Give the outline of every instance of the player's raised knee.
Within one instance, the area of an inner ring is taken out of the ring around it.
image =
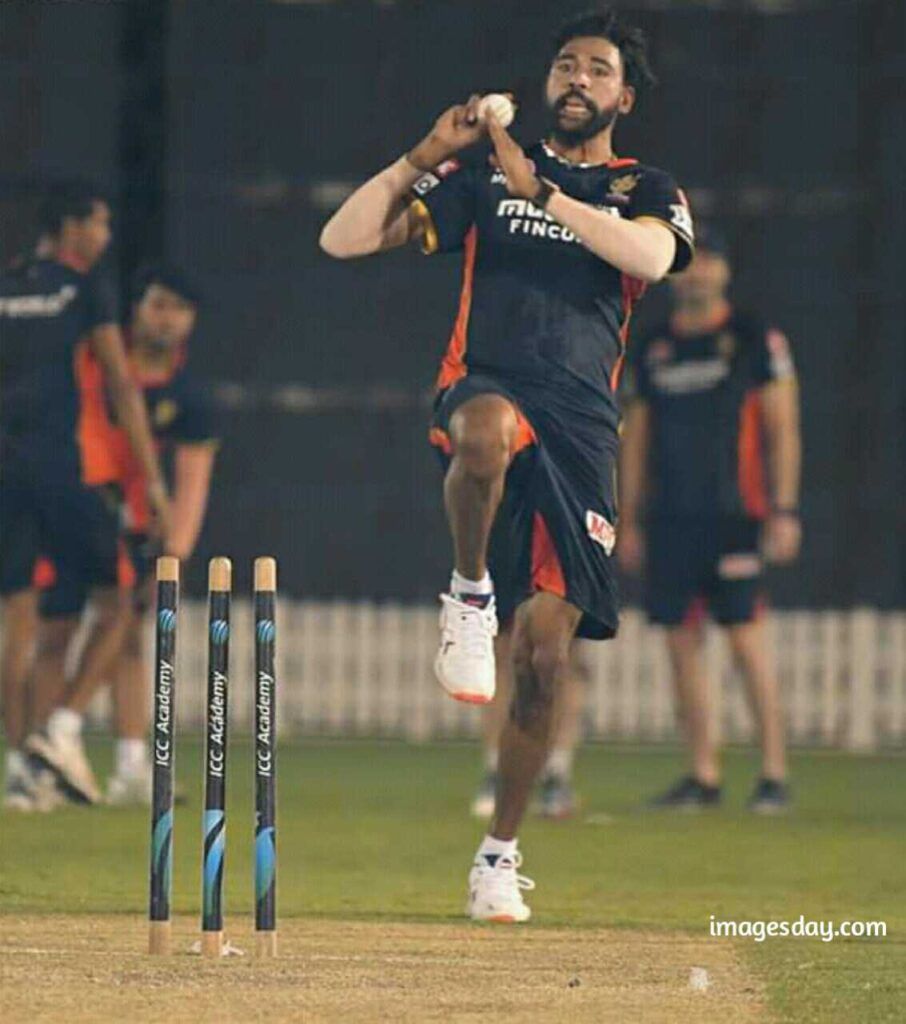
[[[450,423],[450,433],[455,458],[462,460],[468,472],[483,478],[491,478],[504,473],[511,458],[512,441],[517,427],[515,411],[509,402],[497,395],[483,395],[467,402],[454,413]]]

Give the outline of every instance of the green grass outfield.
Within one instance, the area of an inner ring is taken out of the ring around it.
[[[699,816],[639,814],[638,804],[678,774],[682,756],[675,750],[589,746],[581,752],[576,772],[584,807],[578,819],[567,823],[529,822],[522,835],[526,872],[539,882],[531,901],[537,924],[671,929],[705,935],[711,914],[730,919],[880,920],[887,922],[887,938],[825,942],[815,939],[735,940],[765,984],[778,1022],[902,1022],[906,1017],[906,759],[895,757],[858,758],[815,752],[793,758],[797,808],[784,819],[757,819],[742,810],[757,764],[749,754],[728,753],[725,809]],[[308,741],[282,747],[279,762],[278,887],[280,913],[346,919],[432,921],[459,919],[466,874],[481,829],[465,812],[478,773],[476,748],[470,745],[410,746],[396,743]],[[71,808],[46,816],[0,815],[0,914],[142,912],[146,909],[148,818],[146,811]],[[251,904],[251,750],[241,739],[230,747],[226,899],[228,914],[249,913]],[[191,802],[177,809],[173,909],[195,913],[200,885],[200,744],[189,741],[178,749],[178,774]],[[110,767],[111,745],[96,742],[90,752],[103,773]]]

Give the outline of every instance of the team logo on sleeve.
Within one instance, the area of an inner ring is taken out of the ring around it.
[[[414,183],[411,190],[418,196],[426,195],[440,184],[440,179],[433,173],[427,172]]]
[[[616,178],[611,181],[608,187],[609,193],[620,195],[626,195],[634,189],[640,180],[639,174],[627,174]]]
[[[616,537],[615,530],[611,523],[601,514],[588,509],[585,518],[586,532],[591,540],[603,548],[607,556],[611,555],[615,545]]]
[[[457,160],[451,158],[442,162],[430,172],[423,174],[412,186],[412,191],[419,196],[425,195],[438,186],[448,176],[459,169],[461,165]]]
[[[670,217],[670,224],[678,230],[683,235],[689,238],[693,238],[693,228],[691,215],[687,205],[683,202],[670,205],[671,216]]]

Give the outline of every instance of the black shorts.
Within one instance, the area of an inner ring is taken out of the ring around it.
[[[44,555],[51,559],[58,571],[82,580],[91,588],[116,584],[119,528],[119,497],[115,488],[87,488],[74,483],[51,483],[24,473],[0,473],[0,594],[5,595],[32,588],[34,567],[39,557]]]
[[[670,626],[680,625],[704,603],[717,623],[731,625],[751,621],[756,617],[763,602],[763,561],[760,549],[761,522],[745,517],[713,519],[655,519],[648,524],[646,552],[646,609],[652,622]]]
[[[507,476],[504,496],[494,524],[487,555],[501,622],[511,617],[517,606],[539,590],[555,593],[584,612],[576,635],[592,639],[608,639],[616,634],[618,623],[618,597],[612,558],[615,520],[614,475],[617,439],[613,429],[593,414],[581,414],[554,389],[513,382],[482,374],[470,374],[437,396],[430,439],[447,467],[451,452],[448,431],[450,418],[459,406],[480,394],[499,394],[513,404],[519,417],[518,441]]]
[[[122,534],[118,547],[117,582],[121,588],[132,590],[134,606],[139,613],[147,609],[147,582],[153,571],[158,548],[157,541],[144,533],[129,533]],[[73,617],[81,614],[87,604],[91,586],[70,569],[59,569],[52,564],[51,571],[52,578],[42,589],[40,604],[40,615],[47,619]]]

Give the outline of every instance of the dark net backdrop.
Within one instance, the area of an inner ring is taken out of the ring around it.
[[[316,247],[319,228],[350,188],[409,148],[443,108],[474,90],[513,89],[523,103],[516,134],[527,142],[540,130],[538,100],[554,27],[581,4],[503,0],[259,3],[2,4],[0,11],[2,255],[28,242],[27,217],[40,182],[66,171],[103,179],[117,204],[119,240],[110,265],[124,278],[141,260],[166,255],[192,269],[207,298],[190,360],[215,386],[224,442],[201,553],[230,553],[242,568],[256,552],[279,556],[284,588],[299,595],[412,600],[430,598],[444,582],[450,555],[442,518],[439,471],[425,442],[430,386],[457,305],[459,261],[404,252],[354,264],[330,262]],[[805,454],[803,508],[807,540],[800,565],[773,580],[776,603],[802,606],[897,605],[903,602],[904,388],[903,195],[905,101],[904,6],[899,0],[800,4],[626,4],[624,13],[648,28],[661,85],[618,130],[618,151],[672,170],[689,191],[695,213],[720,219],[733,245],[736,300],[773,318],[792,338],[801,372]],[[666,294],[658,288],[641,305],[639,323],[663,311]]]

